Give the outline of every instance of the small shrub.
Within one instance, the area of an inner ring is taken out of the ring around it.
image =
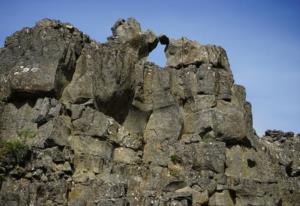
[[[13,140],[9,141],[0,141],[0,160],[5,160],[14,165],[19,165],[23,163],[29,151],[29,150],[28,146],[21,142],[17,140]]]

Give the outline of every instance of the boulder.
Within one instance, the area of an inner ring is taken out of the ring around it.
[[[59,97],[65,87],[71,80],[74,72],[77,59],[80,54],[85,42],[89,42],[89,38],[70,24],[66,24],[59,21],[47,19],[43,19],[36,24],[33,28],[25,28],[15,33],[6,39],[4,49],[1,50],[0,57],[1,79],[0,86],[0,99],[17,98],[24,95],[32,96],[51,95]]]
[[[223,48],[213,45],[201,45],[200,43],[188,39],[183,37],[183,38],[175,40],[169,40],[167,44],[166,54],[167,60],[167,66],[175,67],[179,65],[186,65],[195,63],[199,62],[200,63],[209,63],[216,67],[220,66],[230,72],[230,68],[227,56],[225,51]]]

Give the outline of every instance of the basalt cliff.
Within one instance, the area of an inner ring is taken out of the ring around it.
[[[277,206],[300,205],[300,137],[292,133],[273,130],[267,131],[264,137],[258,137],[252,125],[251,105],[246,100],[245,88],[234,83],[233,75],[225,50],[216,45],[204,45],[186,38],[175,40],[165,35],[158,36],[150,30],[142,31],[138,22],[132,18],[119,20],[112,26],[112,34],[105,43],[98,43],[70,24],[48,19],[40,20],[33,28],[24,28],[8,37],[0,53],[0,205],[7,206],[167,206],[198,206],[202,205],[221,206]],[[165,45],[166,66],[162,68],[146,60],[147,56],[158,44]]]

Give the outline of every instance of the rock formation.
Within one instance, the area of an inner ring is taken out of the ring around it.
[[[165,35],[157,36],[151,31],[142,31],[138,22],[132,18],[119,20],[112,26],[112,35],[106,43],[98,43],[71,25],[48,19],[41,20],[32,28],[25,28],[15,33],[6,39],[4,48],[0,49],[0,186],[0,205],[15,206],[33,206],[56,205],[81,206],[130,206],[191,206],[210,205],[215,206],[248,205],[263,206],[300,205],[300,138],[296,135],[279,131],[267,131],[265,138],[258,138],[252,126],[251,104],[246,101],[245,87],[234,84],[233,76],[225,50],[220,47],[212,45],[203,45],[185,38],[174,40]],[[163,68],[147,61],[147,56],[159,43],[165,45],[167,65]]]

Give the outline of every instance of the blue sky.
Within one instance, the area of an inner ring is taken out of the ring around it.
[[[236,82],[245,86],[247,90],[247,98],[252,104],[254,126],[258,133],[262,134],[268,128],[278,129],[300,133],[300,4],[300,0],[194,0],[187,0],[183,1],[175,0],[170,1],[156,0],[151,1],[131,0],[126,1],[122,0],[109,1],[91,0],[53,0],[49,1],[37,0],[0,0],[0,43],[2,48],[5,37],[26,26],[33,26],[39,19],[47,17],[57,19],[71,23],[93,38],[101,42],[106,41],[106,37],[110,35],[110,29],[114,22],[119,18],[135,17],[141,24],[143,29],[151,29],[157,34],[166,34],[171,38],[178,38],[185,36],[204,44],[215,44],[223,46],[227,51]],[[151,54],[150,59],[162,66],[166,60],[160,46]]]

